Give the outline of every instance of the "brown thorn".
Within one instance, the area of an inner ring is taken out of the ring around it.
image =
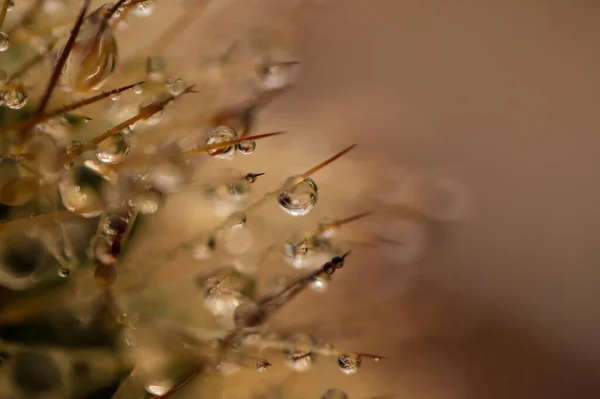
[[[293,182],[283,187],[278,191],[282,192],[286,191],[296,186],[302,182],[309,177],[336,160],[350,151],[357,146],[357,144],[353,144],[330,158],[324,161],[317,165],[295,178]]]
[[[138,114],[117,125],[85,143],[83,146],[82,152],[92,149],[101,142],[118,133],[124,129],[143,119],[147,119],[164,109],[165,106],[170,102],[189,92],[194,86],[192,85],[178,95],[171,95],[164,99],[152,103],[142,108]],[[67,162],[72,160],[82,154],[74,154],[67,156]]]
[[[193,156],[215,150],[225,148],[247,141],[257,140],[286,133],[288,133],[284,131],[277,132],[269,133],[246,137],[224,142],[220,143],[217,143],[195,149],[185,152],[185,156]]]
[[[333,222],[325,223],[322,228],[336,228],[352,222],[355,221],[359,220],[371,214],[370,212],[366,212],[351,216],[347,218],[331,221]]]
[[[63,68],[72,49],[80,29],[83,23],[85,15],[89,7],[90,0],[84,0],[82,8],[69,37],[61,53],[47,86],[46,90],[38,107],[34,115],[38,115],[42,113],[47,105],[52,95],[54,89],[61,75]]]
[[[91,104],[104,99],[115,93],[120,93],[130,89],[139,84],[143,84],[145,80],[110,91],[101,93],[97,95],[74,103],[63,107],[34,117],[19,123],[3,128],[0,132],[4,132],[12,130],[25,130],[41,122]],[[92,118],[83,117],[88,120]]]

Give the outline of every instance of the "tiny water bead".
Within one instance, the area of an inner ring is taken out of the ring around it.
[[[267,371],[268,369],[271,365],[266,359],[262,359],[256,362],[256,370],[261,373]]]
[[[4,91],[3,98],[2,98],[5,105],[14,110],[22,109],[27,103],[29,97],[27,91],[23,85],[19,84],[8,88]]]
[[[143,92],[143,86],[140,84],[138,84],[134,86],[132,90],[133,90],[134,94],[139,95],[141,95]]]
[[[281,208],[287,213],[293,216],[303,216],[309,213],[316,205],[318,197],[318,189],[315,182],[311,178],[306,178],[299,183],[284,191],[279,196],[278,201]],[[282,187],[287,187],[292,184],[297,180],[298,176],[292,176],[285,180]]]
[[[70,273],[70,269],[65,267],[60,267],[58,270],[58,275],[63,278],[67,278],[68,277]]]
[[[65,173],[61,178],[58,185],[60,197],[63,204],[67,210],[77,213],[84,217],[88,218],[97,216],[101,214],[103,210],[103,206],[101,197],[98,191],[98,187],[102,179],[88,168],[84,166],[74,166]]]
[[[206,141],[206,145],[210,145],[222,143],[234,140],[238,138],[236,131],[226,126],[218,126],[211,131]],[[209,151],[208,154],[215,157],[223,159],[230,159],[233,157],[235,150],[235,146],[232,145],[227,147],[213,150]]]
[[[122,131],[104,140],[97,145],[96,157],[102,162],[109,164],[116,164],[124,161],[128,156],[130,149],[130,144],[128,139]]]
[[[341,371],[345,374],[350,375],[356,373],[360,367],[362,362],[362,358],[358,355],[350,354],[343,354],[338,357],[338,364]]]
[[[120,92],[115,90],[116,91],[111,92],[110,97],[111,100],[113,101],[117,101],[121,98],[121,94]]]
[[[262,88],[268,90],[276,90],[281,89],[293,83],[298,73],[299,68],[299,64],[295,62],[288,62],[286,63],[274,64],[263,67],[260,74],[261,84]]]
[[[297,347],[293,349],[285,350],[283,351],[286,361],[286,365],[296,371],[300,372],[307,371],[312,365],[316,357],[314,353],[304,348],[300,349]]]
[[[180,78],[169,78],[166,82],[167,89],[170,94],[174,96],[175,96],[179,95],[185,91],[186,87],[186,85],[184,81]]]
[[[149,215],[154,213],[158,211],[163,205],[165,201],[165,197],[163,193],[151,187],[146,189],[140,190],[129,200],[129,204],[137,210],[144,215]]]
[[[327,274],[321,274],[312,279],[312,280],[309,286],[314,292],[318,292],[321,293],[326,292],[329,286],[329,284],[331,280],[331,276]]]
[[[123,217],[119,215],[110,215],[105,218],[103,225],[103,231],[106,235],[113,236],[120,236],[124,234],[127,229],[128,225],[128,220]]]
[[[0,32],[0,52],[3,52],[7,50],[10,46],[10,39],[8,35],[4,32]]]
[[[139,17],[147,17],[151,15],[153,13],[155,5],[155,0],[148,0],[137,3],[133,9],[133,14]]]
[[[348,395],[342,390],[337,388],[330,388],[332,389],[328,389],[326,392],[325,391],[321,397],[321,399],[348,399]]]
[[[164,82],[166,78],[166,66],[167,68],[166,62],[163,58],[157,57],[148,57],[146,65],[146,71],[148,79],[149,80],[156,83]]]
[[[240,143],[237,145],[237,149],[241,154],[248,155],[252,154],[255,151],[256,147],[256,142],[252,140],[247,140],[249,141],[244,141]]]
[[[324,263],[330,259],[332,250],[333,250],[331,242],[327,239],[319,236],[312,236],[289,240],[284,243],[283,252],[285,260],[291,265],[296,268],[310,268],[318,266]]]

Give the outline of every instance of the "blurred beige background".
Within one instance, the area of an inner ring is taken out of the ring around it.
[[[494,398],[597,398],[600,394],[599,248],[597,242],[600,232],[598,169],[600,114],[600,46],[600,6],[596,1],[477,0],[333,0],[317,2],[295,15],[297,47],[294,56],[303,63],[297,88],[270,105],[260,116],[259,132],[288,129],[288,137],[259,143],[254,159],[242,160],[235,166],[268,168],[263,187],[274,187],[289,174],[301,171],[351,143],[360,143],[356,151],[317,176],[322,200],[317,208],[320,215],[343,216],[370,209],[382,231],[395,214],[383,210],[375,196],[385,192],[392,203],[401,188],[385,186],[392,176],[400,187],[409,176],[438,175],[458,180],[464,187],[469,206],[468,217],[459,223],[444,224],[427,244],[425,256],[407,266],[383,256],[381,247],[358,248],[327,295],[305,294],[279,315],[278,326],[310,330],[343,346],[390,356],[389,361],[364,365],[362,372],[350,378],[340,374],[333,363],[319,364],[308,373],[296,376],[286,387],[285,397],[318,397],[327,387],[340,386],[354,399],[383,395],[413,399]],[[287,14],[294,1],[228,0],[222,4],[232,21],[219,20],[220,38],[242,31],[239,24],[255,22],[258,15],[272,22]],[[179,53],[197,57],[207,36],[190,30],[178,40]],[[160,1],[161,16],[153,16],[158,26],[179,11],[179,2]],[[166,234],[186,230],[179,219]],[[192,199],[175,198],[169,204],[175,208]],[[236,397],[235,387],[227,387],[222,397]],[[258,389],[267,385],[261,374]]]

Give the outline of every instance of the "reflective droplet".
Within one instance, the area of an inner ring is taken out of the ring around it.
[[[180,78],[174,79],[176,78],[168,78],[166,84],[169,93],[174,96],[181,95],[179,94],[183,93],[186,88],[185,82]]]
[[[115,283],[117,276],[117,272],[116,268],[112,265],[98,265],[95,269],[94,276],[97,283],[103,286],[111,286]]]
[[[114,71],[117,60],[117,44],[110,25],[104,22],[105,6],[89,16],[83,25],[64,66],[61,76],[61,83],[63,88],[68,91],[78,91],[85,92],[98,89],[105,84]],[[64,49],[59,52],[59,57]]]
[[[143,86],[140,84],[138,84],[134,86],[132,90],[133,90],[134,94],[139,95],[143,93]]]
[[[318,190],[314,180],[307,178],[293,187],[281,193],[279,197],[278,201],[282,209],[292,216],[303,216],[309,213],[315,206],[318,198]],[[292,176],[283,183],[283,188],[294,182],[297,178],[297,176]]]
[[[325,274],[321,274],[315,278],[314,277],[309,286],[313,291],[321,293],[326,292],[330,283],[331,279],[330,275]]]
[[[23,108],[27,103],[28,97],[28,93],[23,85],[17,85],[13,87],[7,88],[3,95],[3,100],[6,106],[12,109],[17,110]]]
[[[298,239],[293,239],[284,243],[284,257],[289,264],[296,268],[310,268],[320,266],[331,258],[332,246],[330,241],[324,237],[317,236],[305,237]]]
[[[66,152],[68,155],[76,157],[82,154],[84,149],[84,146],[82,142],[77,140],[73,140],[67,145]]]
[[[147,74],[148,80],[152,81],[157,83],[162,82],[166,79],[166,62],[163,58],[157,57],[149,57],[147,60]]]
[[[244,298],[241,292],[247,288],[247,281],[238,274],[232,270],[223,270],[216,275],[209,278],[202,282],[203,295],[204,303],[207,309],[216,316],[233,316],[236,308],[243,302]]]
[[[268,369],[271,365],[272,364],[265,359],[262,359],[256,362],[256,368],[258,372],[264,372],[268,370]]]
[[[153,13],[155,4],[155,0],[147,0],[136,4],[134,8],[133,9],[133,14],[139,17],[147,17],[151,15]]]
[[[15,4],[14,0],[10,0],[7,9],[8,12],[12,11],[14,8]]]
[[[295,344],[294,348],[286,350],[283,352],[286,359],[286,364],[293,369],[300,372],[308,370],[312,365],[316,357],[316,355],[312,352],[310,350],[314,344],[310,337],[302,335],[299,335],[295,340]]]
[[[159,210],[164,203],[164,194],[158,190],[151,188],[150,188],[137,192],[133,198],[129,200],[130,205],[136,208],[141,214],[146,215],[152,214]]]
[[[338,364],[340,369],[343,373],[348,375],[355,374],[361,366],[362,360],[360,356],[352,354],[343,354],[338,357]]]
[[[103,231],[106,235],[113,236],[120,236],[124,234],[127,229],[128,225],[128,221],[120,215],[108,215],[105,219],[103,226]]]
[[[68,277],[70,273],[70,269],[65,267],[60,267],[58,270],[58,275],[63,278],[67,278]]]
[[[204,240],[200,243],[194,246],[192,252],[192,256],[197,260],[205,260],[211,257],[216,247],[216,240],[213,238],[209,238]]]
[[[278,64],[267,66],[262,70],[261,85],[265,90],[274,90],[281,89],[293,83],[298,73],[299,67],[298,63],[281,63],[283,64]]]
[[[328,389],[321,397],[321,399],[348,399],[348,397],[346,393],[342,390],[337,388],[331,388],[333,389]]]
[[[110,99],[113,101],[118,101],[121,97],[121,93],[118,91],[112,91],[110,95]]]
[[[210,133],[205,144],[210,145],[215,144],[222,143],[234,140],[238,138],[237,133],[232,129],[226,126],[220,126],[213,129]],[[207,153],[210,155],[218,158],[225,159],[230,159],[233,157],[235,150],[235,146],[228,146],[228,147],[212,150]]]
[[[252,154],[255,151],[256,147],[256,142],[252,140],[248,140],[250,141],[244,141],[238,144],[237,147],[238,150],[241,154],[248,155]]]
[[[120,132],[104,140],[97,145],[96,157],[102,162],[110,164],[116,164],[124,161],[128,156],[130,149],[129,141],[123,132]]]
[[[59,191],[62,202],[66,209],[79,214],[84,217],[88,218],[97,216],[101,214],[103,210],[103,206],[101,198],[96,187],[101,181],[100,177],[84,166],[75,166],[62,176],[59,185]]]
[[[4,32],[0,32],[0,52],[3,52],[7,50],[10,46],[10,40],[9,36],[5,33]]]

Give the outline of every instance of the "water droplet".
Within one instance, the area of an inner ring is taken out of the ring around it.
[[[103,231],[106,235],[113,236],[120,236],[124,234],[127,229],[128,225],[128,220],[119,215],[110,215],[106,217],[103,226]]]
[[[164,194],[158,190],[151,188],[147,188],[149,189],[142,190],[136,193],[134,197],[129,201],[130,205],[136,208],[141,214],[146,215],[152,214],[159,210],[164,203]]]
[[[296,268],[310,268],[318,266],[329,260],[331,256],[332,247],[331,243],[328,239],[318,236],[314,236],[310,237],[305,237],[298,239],[293,239],[284,243],[284,257],[289,264]]]
[[[163,82],[166,78],[166,62],[163,58],[157,57],[150,57],[147,59],[147,63],[146,67],[148,80],[156,83]]]
[[[238,138],[237,133],[232,129],[226,126],[220,126],[213,129],[209,135],[206,142],[207,145],[222,143],[234,140]],[[227,147],[209,151],[208,154],[215,157],[223,159],[230,159],[233,157],[235,150],[235,146],[229,146]]]
[[[256,142],[252,140],[248,140],[250,141],[244,141],[238,144],[237,147],[238,150],[241,154],[248,155],[252,154],[255,151],[256,147]]]
[[[58,270],[58,275],[63,278],[67,278],[68,277],[70,273],[70,269],[65,267],[60,267]]]
[[[104,140],[97,145],[96,157],[102,162],[110,164],[116,164],[124,161],[128,156],[130,149],[129,141],[123,132],[120,132]]]
[[[5,105],[12,109],[17,110],[23,108],[27,103],[28,97],[28,93],[23,85],[17,85],[8,89],[4,92],[3,97],[3,101]]]
[[[66,153],[71,156],[78,156],[82,154],[84,149],[84,146],[82,142],[77,140],[72,140],[68,145],[66,149]]]
[[[309,213],[315,206],[318,198],[318,190],[314,180],[307,178],[293,187],[281,193],[279,197],[278,201],[282,209],[292,216],[303,216]],[[297,176],[290,176],[283,184],[283,188],[294,182],[297,178]]]
[[[216,246],[216,242],[214,238],[209,238],[194,246],[192,253],[194,259],[199,260],[205,260],[211,257],[214,251]]]
[[[168,78],[166,84],[169,93],[174,96],[181,95],[179,94],[183,93],[186,88],[185,82],[180,78],[174,79],[176,78]]]
[[[299,67],[298,63],[283,63],[266,66],[262,71],[261,78],[261,86],[267,90],[275,90],[283,88],[291,84],[295,79],[298,73]]]
[[[61,76],[61,86],[68,91],[78,91],[85,92],[98,89],[105,84],[115,70],[117,59],[117,44],[110,25],[103,22],[106,5],[87,18],[82,27],[64,66]],[[60,55],[64,51],[64,47],[58,54]]]
[[[136,5],[133,10],[133,14],[139,17],[146,17],[150,16],[153,12],[154,11],[155,1],[153,0],[147,0],[136,4]]]
[[[343,373],[348,375],[355,374],[361,366],[362,360],[360,356],[352,354],[343,354],[338,357],[338,364],[340,369]]]
[[[271,363],[269,362],[265,359],[262,359],[256,362],[256,367],[257,371],[262,373],[263,372],[267,371],[270,366],[271,368]]]
[[[309,336],[299,335],[295,340],[295,344],[294,348],[286,350],[283,352],[286,359],[286,364],[293,369],[300,372],[308,370],[312,365],[316,357],[316,355],[309,350],[314,344]]]
[[[4,32],[0,32],[0,52],[3,52],[7,50],[10,46],[10,40],[9,36],[5,33]]]
[[[241,201],[246,197],[249,192],[249,188],[246,184],[240,183],[234,183],[227,186],[227,191],[228,199],[230,199],[237,202]]]
[[[313,291],[321,293],[326,292],[330,283],[331,279],[330,275],[324,274],[320,274],[312,280],[309,286]]]
[[[95,269],[94,276],[97,283],[103,286],[111,286],[115,283],[117,276],[117,271],[114,265],[97,265]]]
[[[9,3],[8,8],[7,6],[7,11],[12,11],[15,5],[15,4],[14,0],[10,0]]]
[[[118,91],[116,90],[112,92],[111,91],[110,98],[113,101],[118,101],[121,97],[121,93]]]
[[[247,281],[238,274],[232,270],[223,270],[216,275],[209,278],[202,282],[203,295],[204,303],[207,309],[216,316],[233,316],[236,308],[243,302],[244,298],[241,293],[247,286]]]
[[[134,86],[132,90],[133,90],[134,94],[139,95],[141,95],[143,92],[143,86],[140,84],[138,84]]]
[[[62,202],[66,209],[87,218],[95,217],[101,214],[103,210],[103,206],[101,198],[94,185],[94,183],[102,179],[86,167],[78,165],[71,168],[61,178],[59,182],[59,191]]]
[[[326,391],[321,397],[321,399],[348,399],[348,397],[346,393],[342,390],[337,388],[331,388]]]

